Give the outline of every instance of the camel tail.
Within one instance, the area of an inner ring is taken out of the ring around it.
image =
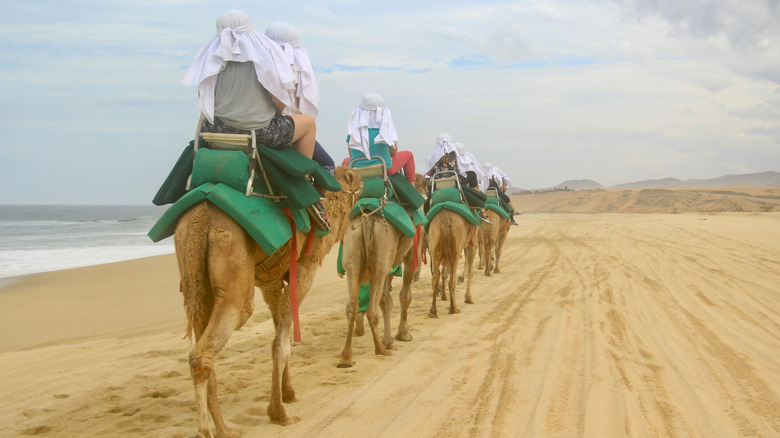
[[[186,235],[185,251],[183,259],[182,286],[183,286],[184,304],[188,322],[185,337],[191,340],[194,329],[199,326],[201,332],[205,327],[211,310],[204,301],[204,278],[206,270],[206,257],[210,219],[207,203],[203,203],[191,213]]]

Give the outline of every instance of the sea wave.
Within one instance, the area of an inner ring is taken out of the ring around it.
[[[106,246],[83,248],[16,250],[8,250],[0,251],[0,278],[4,278],[37,273],[54,271],[129,260],[164,254],[169,254],[175,251],[173,242],[152,245],[136,246]]]

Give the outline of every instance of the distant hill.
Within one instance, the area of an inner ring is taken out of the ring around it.
[[[708,187],[723,187],[746,186],[773,187],[780,186],[780,173],[772,171],[767,172],[737,175],[727,175],[710,179],[701,179],[681,180],[674,178],[668,178],[653,180],[647,180],[610,186],[610,188],[617,189],[656,188],[675,188]]]
[[[587,190],[602,189],[605,187],[600,184],[594,181],[587,179],[580,180],[568,180],[561,183],[555,187],[562,188],[567,188],[575,190]]]

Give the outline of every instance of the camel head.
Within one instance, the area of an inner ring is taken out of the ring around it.
[[[427,178],[423,175],[417,172],[415,176],[415,181],[413,184],[415,188],[419,192],[426,198],[428,194],[428,185],[429,183]]]
[[[360,195],[362,188],[362,178],[355,172],[345,166],[340,166],[335,169],[334,176],[342,186],[341,190],[337,192],[329,192],[323,202],[328,213],[333,233],[337,241],[341,240],[348,226],[350,213]]]

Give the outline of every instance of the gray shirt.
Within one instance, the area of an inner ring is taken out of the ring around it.
[[[215,115],[232,127],[243,130],[254,130],[266,127],[277,113],[274,104],[271,94],[258,82],[253,62],[227,62],[225,69],[218,74],[215,92]]]

